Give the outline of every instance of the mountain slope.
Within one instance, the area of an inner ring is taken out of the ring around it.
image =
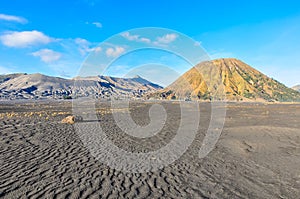
[[[291,88],[297,91],[300,92],[300,85],[295,85],[297,86],[295,86]]]
[[[252,101],[256,100],[265,101],[300,101],[300,93],[287,87],[279,82],[265,75],[239,60],[227,58],[229,59],[219,59],[207,62],[203,62],[195,66],[180,77],[173,83],[162,91],[160,94],[161,97],[169,99],[184,99],[189,98],[206,100],[211,98],[220,99]]]
[[[113,96],[118,97],[124,96],[131,97],[140,97],[145,93],[154,91],[163,88],[140,77],[138,79],[134,78],[117,78],[105,76],[83,77],[79,77],[72,79],[65,79],[57,77],[53,77],[40,74],[11,74],[13,75],[0,76],[0,98],[5,99],[30,99],[35,98],[67,98],[89,96],[93,96],[97,98],[109,98]]]
[[[0,76],[0,84],[11,79],[13,79],[22,75],[25,75],[25,73],[14,73],[16,74],[1,75]]]

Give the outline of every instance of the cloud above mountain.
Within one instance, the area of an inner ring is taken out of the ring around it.
[[[145,37],[141,37],[140,35],[134,34],[130,34],[132,33],[128,32],[129,31],[121,33],[121,36],[130,41],[143,42],[149,44],[158,45],[158,46],[162,45],[166,45],[175,41],[178,37],[178,35],[173,33],[167,34],[161,36],[151,40],[152,39]]]
[[[178,35],[173,33],[171,34],[167,34],[161,37],[158,37],[157,40],[158,43],[167,44],[171,43],[171,42],[175,41],[178,36]]]
[[[24,24],[28,22],[28,20],[22,17],[18,16],[4,14],[0,14],[0,20],[4,21],[15,22],[19,23]]]
[[[42,32],[35,30],[31,30],[33,31],[26,31],[16,32],[18,31],[7,32],[0,36],[0,40],[2,44],[8,47],[20,48],[24,48],[36,45],[43,44],[47,44],[54,40]]]
[[[128,40],[131,41],[143,42],[147,43],[151,43],[151,40],[150,39],[145,37],[141,37],[140,35],[133,35],[128,32],[125,32],[121,33],[121,35],[122,36]]]
[[[32,54],[33,56],[38,57],[44,62],[46,63],[50,63],[58,60],[61,58],[61,53],[53,51],[54,50],[48,49],[42,49],[33,53]]]
[[[95,45],[92,44],[92,43],[85,39],[81,38],[77,38],[73,41],[76,42],[74,43],[78,45],[78,49],[82,56],[86,55],[86,53],[89,53],[93,51],[98,52],[102,51],[102,48],[100,47],[90,47]]]
[[[98,22],[93,22],[92,24],[96,26],[98,28],[102,28],[102,23]]]
[[[107,49],[106,51],[106,55],[109,57],[117,57],[123,53],[124,51],[125,53],[125,48],[118,46],[114,47],[114,48],[112,47]]]

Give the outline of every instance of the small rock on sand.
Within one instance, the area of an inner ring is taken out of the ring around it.
[[[68,116],[61,121],[61,122],[65,124],[74,124],[75,122],[75,117],[73,116]]]

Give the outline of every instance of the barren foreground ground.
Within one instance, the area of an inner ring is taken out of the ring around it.
[[[84,145],[75,130],[74,125],[60,124],[61,119],[72,114],[72,102],[34,102],[30,103],[0,103],[0,198],[300,198],[300,104],[277,104],[231,103],[227,104],[227,114],[224,129],[215,149],[206,157],[201,160],[198,156],[198,152],[207,129],[211,115],[210,103],[200,103],[201,114],[200,125],[196,139],[180,159],[158,171],[141,173],[129,173],[112,169],[93,157]],[[160,133],[150,138],[141,139],[129,136],[122,132],[115,123],[110,111],[108,103],[101,103],[97,105],[98,118],[102,127],[115,145],[127,151],[138,152],[145,152],[158,149],[163,146],[174,137],[180,122],[180,109],[177,103],[160,102],[165,108],[168,115],[166,124]],[[148,110],[152,103],[134,102],[131,106],[131,116],[137,124],[144,125],[149,122]]]

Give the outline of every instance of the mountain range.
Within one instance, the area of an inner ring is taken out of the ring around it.
[[[195,66],[181,76],[174,82],[165,88],[162,87],[138,76],[131,78],[120,78],[105,76],[77,77],[70,79],[66,79],[38,74],[13,74],[0,76],[0,99],[42,99],[46,98],[61,99],[66,99],[90,96],[97,98],[109,98],[113,97],[118,98],[122,97],[135,98],[151,98],[189,100],[210,100],[214,99],[219,100],[246,101],[277,101],[281,102],[288,101],[300,101],[300,86],[292,88],[288,88],[283,84],[263,74],[240,60],[232,58],[227,58],[203,62]]]
[[[92,96],[96,98],[106,98],[123,96],[124,97],[142,97],[147,91],[147,93],[162,89],[162,87],[152,83],[138,76],[131,78],[118,78],[106,76],[78,77],[71,79],[66,79],[48,76],[37,73],[38,74],[13,74],[0,76],[0,99],[43,99],[47,98],[60,99],[68,99],[76,97]]]

